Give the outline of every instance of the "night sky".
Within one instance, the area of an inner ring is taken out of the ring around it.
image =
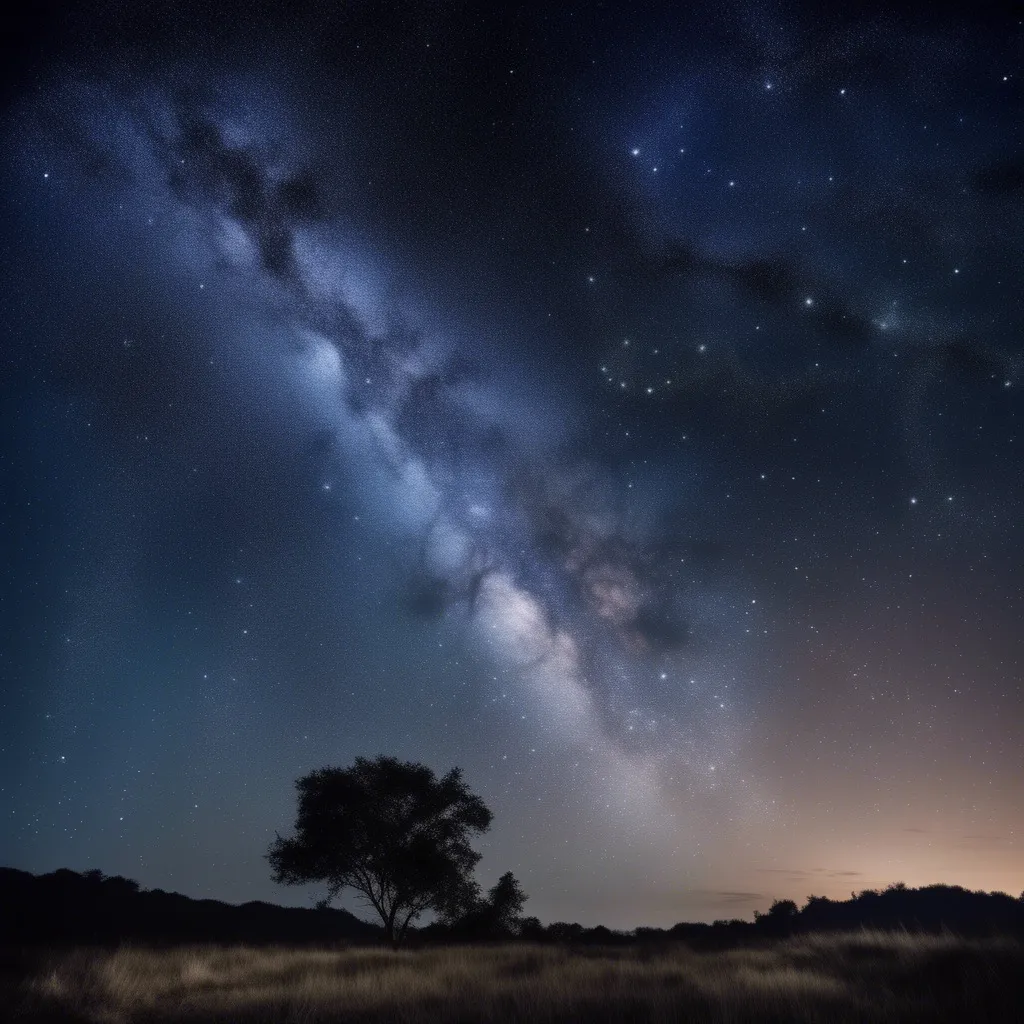
[[[484,885],[513,870],[539,918],[626,927],[749,915],[776,899],[939,881],[1019,894],[1024,887],[1024,435],[1024,257],[1024,29],[1019,12],[991,7],[805,6],[741,1],[686,6],[324,3],[293,7],[109,3],[45,10],[12,37],[2,85],[0,863],[34,871],[96,868],[195,896],[305,904],[321,893],[273,886],[264,852],[295,821],[294,779],[312,769],[384,753],[463,773],[496,814],[478,872]]]

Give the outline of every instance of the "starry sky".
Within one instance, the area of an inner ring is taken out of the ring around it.
[[[297,6],[111,2],[41,9],[11,40],[2,83],[2,574],[0,578],[0,863],[34,871],[99,868],[194,896],[306,904],[316,893],[273,886],[264,851],[295,819],[294,779],[315,767],[386,753],[463,773],[496,814],[478,872],[485,885],[513,870],[539,918],[626,927],[749,915],[779,897],[835,896],[896,881],[1024,890],[1022,268],[1024,178],[1022,20],[1012,9],[854,4],[827,15],[820,5],[726,0],[691,11],[680,5],[309,4]]]

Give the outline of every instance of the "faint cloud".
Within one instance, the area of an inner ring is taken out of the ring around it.
[[[726,890],[705,890],[701,894],[708,898],[704,901],[711,905],[729,906],[744,905],[767,900],[769,897],[762,893],[758,892]]]

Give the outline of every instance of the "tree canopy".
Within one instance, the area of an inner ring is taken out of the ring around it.
[[[381,918],[387,938],[396,945],[401,942],[411,922],[428,909],[453,920],[478,904],[479,889],[471,874],[480,856],[470,847],[470,836],[487,832],[493,816],[480,798],[469,791],[457,767],[440,778],[429,767],[388,757],[360,758],[349,768],[325,767],[297,779],[299,802],[295,834],[290,838],[277,837],[268,852],[275,882],[290,884],[327,882],[327,904],[348,887],[356,892],[370,904]]]

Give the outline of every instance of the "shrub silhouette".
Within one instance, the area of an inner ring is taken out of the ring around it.
[[[522,910],[527,898],[519,883],[511,872],[506,872],[490,890],[485,898],[479,899],[464,913],[445,922],[452,935],[459,938],[484,939],[497,939],[508,938],[521,934],[523,925]]]
[[[797,919],[800,910],[793,900],[775,900],[766,914],[754,913],[755,923],[764,931],[778,936],[791,934]]]

